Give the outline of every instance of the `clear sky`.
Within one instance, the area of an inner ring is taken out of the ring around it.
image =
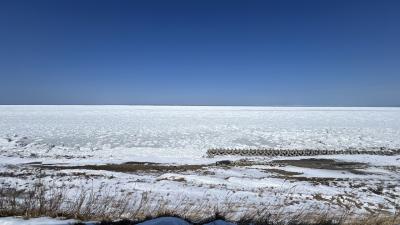
[[[278,0],[274,1],[230,0],[136,0],[125,1],[117,0],[48,0],[0,0],[0,104],[161,104],[184,105],[299,105],[332,106],[400,106],[400,1],[336,0]]]

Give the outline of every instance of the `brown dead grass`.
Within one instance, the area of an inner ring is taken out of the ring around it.
[[[348,225],[392,225],[400,223],[400,218],[398,214],[393,215],[376,213],[369,215],[352,215],[345,212],[332,212],[301,209],[290,214],[285,213],[279,206],[265,205],[241,214],[233,208],[229,201],[223,206],[207,201],[188,202],[184,200],[178,201],[172,201],[161,198],[156,200],[152,197],[150,192],[136,193],[129,192],[117,193],[108,189],[83,189],[76,190],[74,195],[69,195],[66,186],[44,185],[39,178],[35,184],[23,190],[19,190],[15,187],[0,187],[0,216],[22,216],[26,218],[43,216],[54,217],[72,218],[86,221],[90,220],[105,221],[122,220],[126,223],[105,222],[102,224],[132,224],[152,218],[163,216],[176,216],[195,224],[201,224],[218,219],[234,222],[238,224],[269,225]]]

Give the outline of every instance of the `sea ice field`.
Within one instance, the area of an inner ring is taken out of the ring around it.
[[[264,147],[282,149],[331,149],[384,147],[393,148],[400,148],[400,108],[363,108],[261,107],[238,107],[140,106],[0,106],[0,147],[2,155],[15,154],[28,158],[31,154],[50,159],[64,156],[108,161],[143,160],[170,162],[195,161],[203,158],[207,149],[216,147],[227,148]],[[20,148],[8,143],[9,139],[19,143]]]

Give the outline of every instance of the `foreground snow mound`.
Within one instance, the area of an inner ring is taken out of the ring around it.
[[[162,218],[158,218],[143,222],[138,224],[139,225],[189,225],[191,224],[184,220],[179,218],[169,217],[160,217]]]

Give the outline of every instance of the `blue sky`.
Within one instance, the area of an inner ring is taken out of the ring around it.
[[[0,104],[156,104],[189,105],[299,105],[322,106],[400,106],[400,1],[304,0],[261,1],[209,0],[169,0],[108,1],[98,0],[38,1],[1,0],[0,8]]]

